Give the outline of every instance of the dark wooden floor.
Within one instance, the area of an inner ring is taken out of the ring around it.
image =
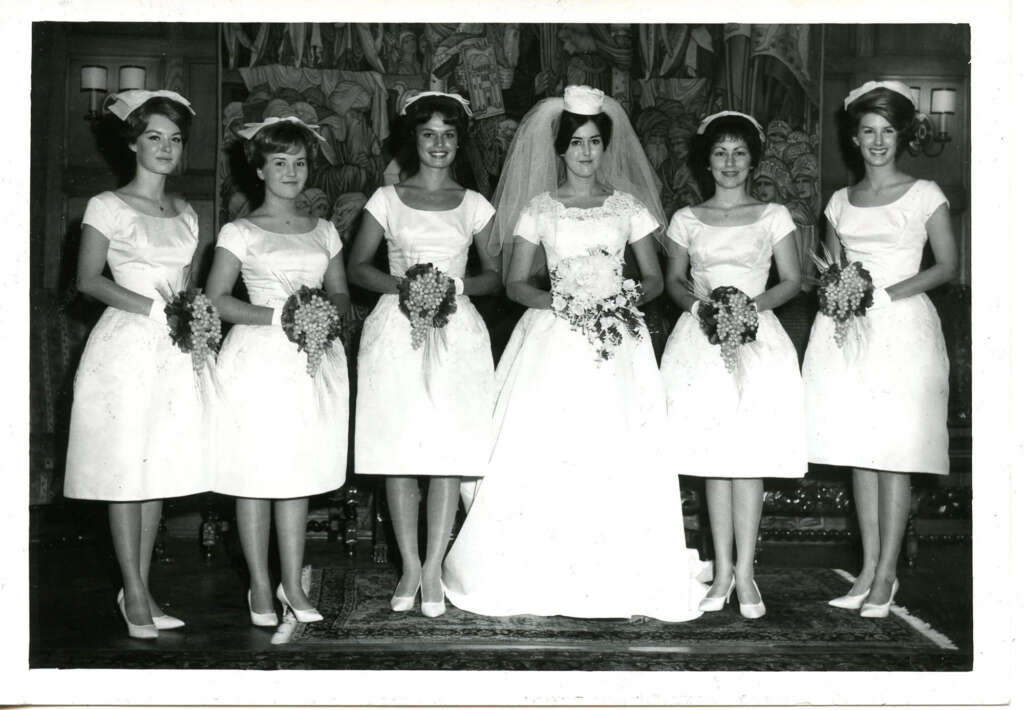
[[[165,559],[154,566],[152,587],[169,612],[188,620],[187,633],[164,632],[156,641],[130,640],[113,604],[119,577],[99,515],[94,515],[93,533],[81,534],[81,518],[70,536],[67,521],[52,515],[50,520],[36,521],[30,552],[30,667],[114,667],[130,658],[130,667],[215,668],[406,668],[411,649],[340,647],[333,650],[304,651],[270,644],[271,632],[249,626],[245,603],[246,574],[234,536],[230,534],[216,547],[212,559],[205,560],[195,539],[167,538]],[[923,543],[915,568],[900,571],[900,604],[950,637],[960,650],[922,665],[917,659],[892,656],[893,670],[965,670],[971,668],[972,648],[971,605],[971,550],[968,544]],[[417,667],[443,669],[526,669],[539,667],[542,652],[518,649],[465,651],[452,648],[429,653],[416,650]],[[773,543],[765,546],[758,564],[764,567],[780,566],[856,568],[858,556],[852,545],[829,543]],[[336,542],[309,541],[306,561],[317,566],[373,565],[368,545],[361,547],[354,558],[345,557],[343,546]],[[747,657],[746,670],[801,669],[807,662],[796,649],[780,650],[776,656],[765,656],[760,648],[756,662]],[[593,654],[582,651],[557,653],[559,669],[593,669]],[[687,660],[686,668],[715,670],[733,663],[727,654]],[[617,659],[621,667],[642,669],[666,667],[653,654]],[[857,653],[852,648],[849,658],[837,663],[835,670],[858,667]],[[743,657],[742,643],[737,642],[736,657]],[[611,663],[606,652],[601,660]]]

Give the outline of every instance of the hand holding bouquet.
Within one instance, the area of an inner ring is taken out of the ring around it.
[[[324,290],[303,285],[287,299],[281,313],[281,326],[290,341],[297,344],[299,350],[307,354],[307,372],[312,378],[316,375],[320,362],[333,340],[341,338],[342,332],[342,322],[336,308]]]
[[[638,307],[642,295],[641,286],[631,279],[622,279],[622,261],[604,249],[594,249],[583,255],[562,260],[551,272],[552,292],[552,308],[556,315],[566,320],[572,329],[583,334],[594,347],[600,360],[609,360],[626,335],[636,339],[642,338],[643,316]]]
[[[452,279],[429,263],[419,263],[409,268],[399,283],[399,309],[410,319],[412,344],[413,349],[419,349],[426,340],[431,328],[442,329],[447,325],[449,319],[457,310],[455,283]]]
[[[819,272],[818,297],[820,312],[834,320],[834,340],[838,348],[843,348],[855,317],[864,315],[873,302],[873,282],[870,273],[857,261],[841,266],[826,248],[824,259],[812,254],[812,260]]]
[[[213,358],[221,343],[221,322],[218,311],[211,301],[198,288],[189,288],[168,299],[164,310],[172,342],[183,352],[191,354],[194,369],[198,372]]]
[[[711,344],[720,346],[720,354],[728,372],[735,373],[737,368],[740,346],[756,341],[759,321],[755,301],[734,286],[719,286],[705,297],[698,296],[700,303],[697,309],[698,320],[702,329]]]

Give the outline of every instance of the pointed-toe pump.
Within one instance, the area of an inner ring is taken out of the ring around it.
[[[277,588],[276,595],[284,609],[284,613],[291,609],[295,617],[299,622],[306,623],[313,623],[323,620],[323,616],[315,608],[303,609],[297,609],[289,602],[284,592],[283,585],[279,584]]]
[[[763,598],[755,581],[751,581],[758,594],[759,601],[752,604],[739,603],[739,609],[742,616],[749,619],[755,619],[763,617],[766,613],[766,609]]]
[[[725,595],[721,596],[706,596],[698,603],[698,610],[704,612],[712,612],[721,611],[724,607],[728,603],[735,588],[735,577],[730,582]]]
[[[251,588],[247,593],[247,599],[251,625],[259,627],[276,627],[279,623],[279,619],[276,611],[264,612],[257,612],[253,610],[251,596]]]
[[[126,625],[130,637],[140,639],[152,639],[158,637],[158,630],[155,624],[134,624],[128,619],[125,607],[124,598],[124,592],[123,587],[118,593],[116,600],[117,606]]]
[[[882,604],[863,603],[860,609],[860,616],[867,618],[884,618],[888,616],[896,593],[899,585],[897,579],[894,579],[888,601]]]

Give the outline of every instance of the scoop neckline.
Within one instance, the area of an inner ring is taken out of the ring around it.
[[[414,211],[428,213],[445,213],[457,211],[463,206],[467,198],[469,191],[468,187],[464,189],[463,194],[459,202],[455,207],[442,210],[430,210],[414,207],[405,202],[401,197],[397,190],[397,185],[390,185],[396,199],[406,208]]]
[[[859,209],[874,209],[886,207],[894,205],[904,199],[921,181],[920,179],[915,179],[905,191],[900,196],[889,202],[880,205],[862,206],[856,205],[849,199],[849,187],[844,188],[846,192],[845,195],[845,199],[850,206]]]
[[[132,211],[141,216],[164,220],[172,220],[182,216],[186,212],[183,210],[178,212],[173,215],[151,215],[140,210],[117,194],[116,191],[110,190],[109,193],[123,205]]]
[[[777,203],[768,202],[763,205],[762,210],[753,222],[737,225],[716,225],[708,223],[700,218],[691,205],[684,208],[689,210],[694,219],[702,225],[711,228],[741,228],[753,226],[760,222],[765,216],[767,212],[772,205]]]
[[[569,206],[547,191],[545,195],[563,209],[568,210],[576,210],[585,211],[596,210],[604,208],[609,200],[619,193],[619,190],[613,189],[611,193],[605,197],[601,203],[592,207],[583,207]]]
[[[242,217],[238,220],[243,220],[257,229],[261,231],[272,235],[289,237],[294,236],[302,236],[314,233],[319,225],[320,219],[318,218],[311,229],[302,232],[294,233],[290,233],[278,232],[264,228],[254,222],[247,217]]]

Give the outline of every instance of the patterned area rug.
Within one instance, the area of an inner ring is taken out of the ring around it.
[[[654,621],[638,624],[622,620],[597,620],[536,616],[483,617],[448,606],[448,613],[437,619],[424,618],[417,610],[406,613],[391,613],[388,602],[398,578],[391,568],[313,569],[310,579],[310,598],[325,617],[322,623],[297,625],[287,646],[290,650],[335,648],[444,649],[454,652],[493,650],[555,652],[566,651],[616,653],[634,657],[643,667],[642,654],[719,655],[724,657],[779,655],[799,656],[805,669],[846,667],[843,659],[860,658],[854,667],[869,668],[872,657],[878,668],[891,668],[885,657],[931,659],[956,653],[956,647],[928,625],[904,612],[884,619],[865,619],[853,612],[832,608],[823,602],[848,590],[848,582],[833,570],[821,568],[766,569],[759,571],[758,582],[768,607],[768,616],[752,622],[740,616],[735,601],[722,612],[707,614],[692,622],[676,624]]]

